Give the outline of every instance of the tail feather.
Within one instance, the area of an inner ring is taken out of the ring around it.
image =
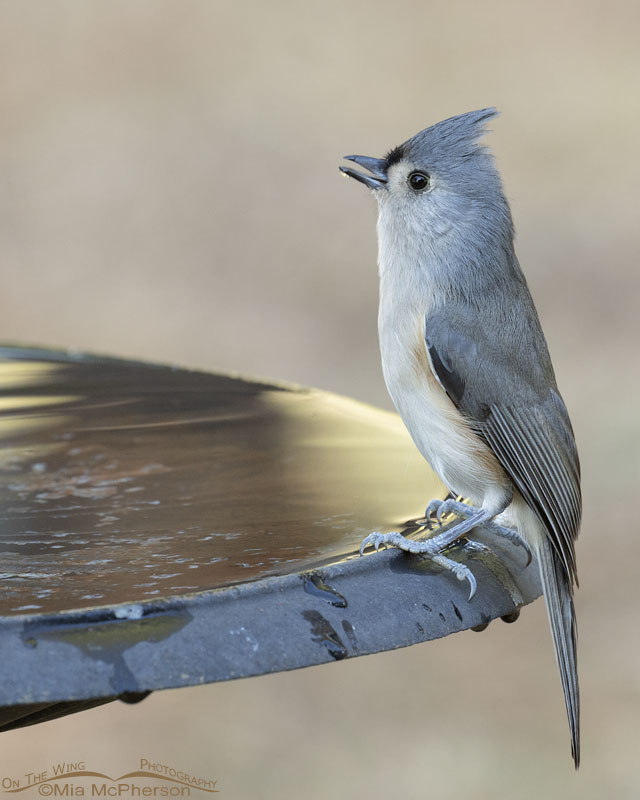
[[[571,735],[572,755],[577,770],[580,762],[579,691],[577,669],[577,627],[573,599],[573,585],[547,537],[539,544],[537,550],[541,578],[552,635],[563,688]]]

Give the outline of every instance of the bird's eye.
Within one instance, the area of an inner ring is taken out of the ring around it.
[[[410,173],[407,180],[411,189],[416,192],[421,192],[428,188],[430,181],[429,175],[423,172],[415,171]]]

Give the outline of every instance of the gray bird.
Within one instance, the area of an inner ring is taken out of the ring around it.
[[[361,551],[368,545],[389,545],[425,555],[470,582],[472,597],[476,582],[468,568],[443,555],[443,550],[476,526],[482,526],[536,553],[566,703],[575,765],[579,765],[579,694],[576,659],[577,632],[573,598],[577,577],[574,545],[581,519],[580,466],[571,423],[557,386],[545,338],[524,276],[514,252],[512,217],[491,152],[478,141],[496,110],[489,108],[450,118],[420,132],[380,159],[361,156],[346,156],[370,174],[341,166],[341,171],[372,189],[377,200],[380,292],[378,325],[383,371],[387,389],[417,447],[453,495],[468,502],[432,500],[426,511],[427,520],[453,513],[460,521],[435,537],[420,541],[408,539],[397,533],[369,535],[363,542]]]

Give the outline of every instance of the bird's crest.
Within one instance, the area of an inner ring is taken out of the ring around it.
[[[421,131],[388,153],[385,159],[387,169],[405,157],[417,160],[427,154],[434,160],[445,159],[449,156],[459,159],[481,152],[486,149],[477,142],[486,132],[486,122],[499,114],[493,106],[448,118]]]

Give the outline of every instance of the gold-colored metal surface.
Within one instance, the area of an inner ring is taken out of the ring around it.
[[[330,393],[257,383],[235,378],[123,361],[4,349],[0,369],[0,574],[0,614],[43,613],[184,594],[291,572],[352,555],[368,532],[401,528],[406,519],[422,515],[426,501],[447,492],[418,454],[397,416]]]

